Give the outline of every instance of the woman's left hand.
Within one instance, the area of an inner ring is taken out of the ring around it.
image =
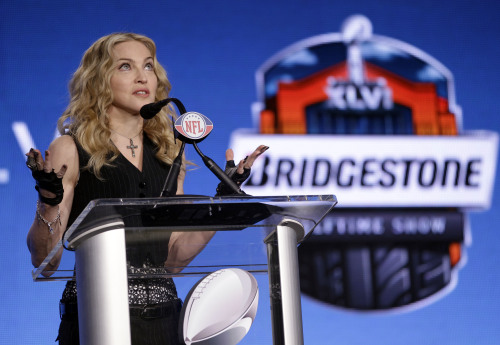
[[[232,149],[226,150],[226,161],[225,172],[239,187],[250,175],[251,168],[255,160],[266,151],[270,148],[265,145],[260,145],[248,156],[243,159],[236,165],[234,161],[234,153]],[[217,188],[217,196],[234,194],[234,192],[224,184],[220,182]]]

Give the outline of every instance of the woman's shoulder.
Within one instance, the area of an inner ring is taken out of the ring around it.
[[[74,159],[75,155],[77,158],[78,156],[77,146],[73,138],[69,135],[61,135],[52,141],[49,147],[50,152],[53,157],[57,157],[63,160]]]
[[[71,135],[64,134],[64,135],[59,136],[53,140],[49,147],[49,148],[62,150],[63,151],[73,151],[77,149],[75,141]]]

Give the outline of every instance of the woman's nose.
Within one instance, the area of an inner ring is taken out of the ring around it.
[[[147,83],[147,75],[145,71],[141,69],[138,69],[138,70],[136,78],[136,82],[141,83]]]

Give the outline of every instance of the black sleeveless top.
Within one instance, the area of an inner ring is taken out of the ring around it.
[[[156,159],[154,145],[144,133],[143,146],[143,167],[142,172],[138,169],[121,154],[112,162],[112,166],[103,166],[101,170],[102,179],[98,179],[92,172],[84,168],[88,163],[90,156],[79,144],[74,137],[79,159],[80,173],[77,186],[75,188],[73,202],[68,222],[68,228],[91,200],[102,198],[125,198],[156,197],[160,196],[164,182],[171,167]],[[153,279],[129,279],[129,304],[153,304],[167,302],[178,298],[174,283],[171,278],[157,278]],[[141,271],[162,267],[168,255],[168,240],[159,240],[154,246],[144,245],[134,245],[132,249],[127,248],[127,259],[128,269],[141,268]],[[61,300],[66,303],[76,303],[76,284],[73,280],[67,283]]]

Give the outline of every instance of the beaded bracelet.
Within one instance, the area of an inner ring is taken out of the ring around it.
[[[57,216],[51,221],[46,220],[40,213],[39,206],[39,200],[37,200],[36,214],[39,221],[41,220],[42,222],[48,226],[49,230],[49,231],[52,235],[54,232],[53,226],[51,225],[58,221],[61,226],[60,215],[60,210],[58,205],[58,209]]]

